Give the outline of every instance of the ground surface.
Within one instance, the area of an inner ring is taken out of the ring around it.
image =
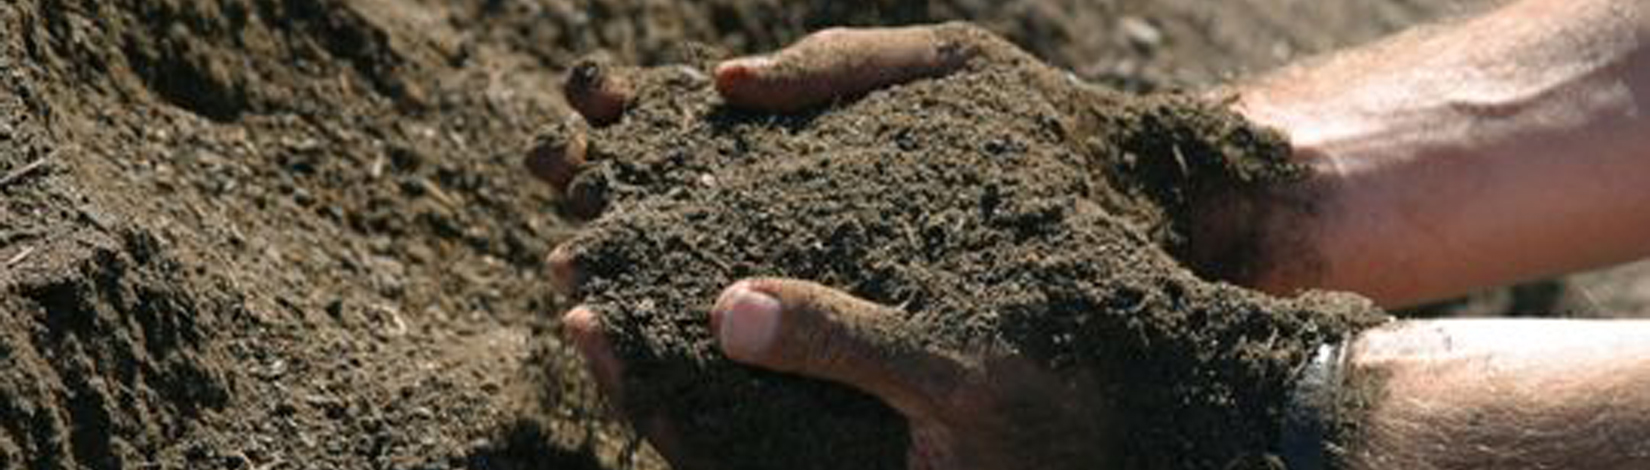
[[[842,8],[838,2],[563,0],[21,0],[0,5],[0,289],[0,468],[654,468],[658,462],[597,410],[588,384],[549,332],[559,305],[544,289],[543,256],[578,227],[551,211],[552,196],[518,169],[522,147],[535,128],[568,112],[554,91],[564,69],[584,52],[605,48],[623,60],[656,65],[694,55],[684,40],[708,41],[736,52],[772,48],[820,25],[974,18],[1083,77],[1133,89],[1205,85],[1266,69],[1295,57],[1365,40],[1422,19],[1471,10],[1471,6],[1418,1],[1190,0],[1097,0],[879,2],[880,8]],[[1627,271],[1534,285],[1462,305],[1469,310],[1603,314],[1645,306],[1645,277]]]

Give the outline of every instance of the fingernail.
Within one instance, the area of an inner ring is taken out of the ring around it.
[[[578,269],[576,261],[576,256],[571,245],[565,244],[556,247],[547,258],[549,284],[555,292],[564,296],[572,296],[576,294],[579,286]]]
[[[718,338],[725,354],[736,360],[751,362],[757,360],[771,348],[777,336],[781,306],[779,300],[770,295],[753,290],[743,285],[734,285],[724,295],[720,306]]]
[[[581,345],[590,339],[600,327],[599,321],[594,312],[581,306],[568,311],[562,316],[559,327],[559,335],[562,340]]]
[[[573,66],[563,86],[563,93],[569,104],[583,116],[587,122],[600,128],[616,123],[623,115],[634,96],[634,90],[631,83],[620,70],[616,69],[611,63],[611,58],[601,55],[582,58]]]
[[[586,161],[586,153],[588,149],[588,139],[583,129],[576,120],[566,120],[543,129],[535,136],[532,144],[527,153],[525,164],[531,175],[549,183],[558,191],[565,192],[569,184],[577,175],[579,169]]]
[[[773,62],[771,58],[763,56],[756,56],[733,59],[723,62],[716,67],[714,74],[719,82],[724,84],[731,82],[746,80],[755,76],[758,69],[771,66]]]
[[[608,88],[617,77],[613,74],[614,70],[612,58],[604,54],[599,53],[580,58],[571,68],[564,84],[564,91],[572,95],[580,95],[604,91]]]

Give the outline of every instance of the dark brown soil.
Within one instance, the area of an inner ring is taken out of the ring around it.
[[[541,412],[527,364],[552,306],[542,288],[541,259],[568,225],[548,214],[549,197],[517,169],[517,146],[534,126],[562,113],[549,69],[458,29],[478,16],[480,5],[382,9],[327,0],[263,1],[46,1],[0,5],[0,73],[7,75],[0,96],[0,169],[7,173],[45,159],[44,166],[3,183],[0,216],[0,325],[0,468],[399,468],[466,465],[596,467],[600,451],[612,462],[626,443],[619,433],[599,451],[593,398]]]
[[[567,115],[557,84],[577,56],[605,49],[622,62],[656,65],[703,53],[679,45],[698,40],[742,53],[772,48],[818,26],[973,18],[1081,76],[1136,90],[1205,84],[1331,47],[1353,43],[1456,7],[1437,2],[1343,1],[1064,0],[877,2],[882,7],[846,8],[842,2],[561,0],[20,0],[0,3],[0,468],[319,468],[659,468],[661,463],[622,426],[607,419],[577,360],[550,333],[563,303],[544,292],[543,256],[578,227],[557,215],[550,193],[518,169],[520,153],[536,128]]]
[[[1046,462],[1052,468],[1222,469],[1265,462],[1280,430],[1281,404],[1296,371],[1316,347],[1385,317],[1354,296],[1311,295],[1285,300],[1198,279],[1169,254],[1182,231],[1167,218],[1207,190],[1249,191],[1292,178],[1281,139],[1197,99],[1173,95],[1135,97],[1084,87],[1002,44],[961,74],[876,92],[862,100],[808,116],[784,117],[740,113],[721,106],[701,75],[680,68],[651,70],[641,82],[642,102],[622,123],[591,135],[592,165],[573,185],[609,197],[609,214],[574,240],[576,263],[587,277],[581,300],[602,314],[627,369],[627,409],[645,415],[661,413],[678,424],[685,448],[718,450],[712,468],[767,468],[782,457],[790,468],[834,468],[847,461],[861,468],[901,468],[907,441],[898,416],[846,388],[738,367],[720,356],[708,329],[708,304],[722,288],[743,277],[778,276],[817,281],[898,309],[913,342],[969,355],[1020,353],[1066,376],[1108,377],[1100,392],[1122,415],[1112,429],[1127,431],[1120,462]],[[946,26],[957,35],[966,35],[964,26]]]

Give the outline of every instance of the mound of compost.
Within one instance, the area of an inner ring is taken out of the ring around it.
[[[993,49],[956,75],[906,84],[804,116],[756,115],[726,107],[695,67],[670,67],[634,71],[640,98],[621,123],[590,131],[590,162],[570,191],[605,202],[606,213],[572,244],[583,281],[577,296],[600,314],[626,367],[625,408],[640,414],[662,413],[676,423],[685,448],[714,450],[720,468],[886,468],[903,468],[908,439],[902,418],[880,403],[847,387],[735,365],[719,353],[708,326],[708,310],[720,290],[741,278],[775,276],[816,281],[898,309],[912,341],[962,352],[1011,351],[1069,377],[1096,370],[1116,379],[1098,391],[1123,411],[1110,426],[1128,431],[1108,468],[1229,468],[1266,462],[1279,433],[1281,408],[1297,371],[1312,350],[1383,318],[1368,302],[1352,296],[1314,293],[1287,300],[1198,277],[1173,254],[1185,251],[1188,204],[1208,195],[1255,193],[1298,177],[1281,139],[1214,104],[1181,95],[1130,96],[1082,85],[1005,46]],[[1091,468],[1099,462],[1066,462],[1064,466]]]

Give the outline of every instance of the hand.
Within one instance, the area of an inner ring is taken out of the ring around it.
[[[1040,63],[1002,39],[971,26],[945,25],[883,29],[835,29],[818,32],[775,54],[726,60],[714,69],[714,86],[728,105],[761,111],[791,113],[861,95],[879,88],[923,78],[942,76],[974,65],[1020,61],[1040,67]],[[1299,281],[1313,278],[1320,263],[1312,252],[1294,248],[1310,245],[1316,205],[1334,185],[1332,175],[1313,165],[1309,181],[1252,191],[1224,190],[1211,194],[1190,194],[1183,212],[1189,216],[1176,222],[1187,240],[1176,253],[1201,275],[1284,295],[1294,295],[1298,289],[1316,287]],[[563,194],[562,208],[578,218],[595,218],[604,204],[603,197],[571,184],[585,164],[588,145],[580,122],[567,122],[563,129],[547,132],[526,158],[528,168]],[[589,125],[606,126],[618,121],[635,100],[638,91],[620,69],[596,60],[586,60],[574,67],[564,88],[567,100]],[[1048,68],[1042,79],[1059,84],[1048,88],[1052,94],[1062,92],[1067,76]],[[1097,132],[1093,127],[1111,124],[1079,120],[1078,133]],[[1210,96],[1215,103],[1226,100],[1227,93]]]
[[[714,85],[729,105],[753,110],[784,113],[797,112],[895,84],[952,73],[986,51],[1013,49],[1007,42],[971,26],[947,25],[880,29],[832,29],[818,32],[775,54],[734,59],[721,63],[714,71]],[[619,120],[638,94],[628,77],[600,59],[587,59],[574,66],[563,88],[567,101],[588,124],[605,127]],[[577,123],[561,123],[568,128],[545,134],[554,139],[535,143],[525,162],[531,173],[565,193],[585,162],[586,140]],[[593,218],[600,206],[581,194],[564,194],[565,207],[576,216]]]
[[[1097,463],[1106,451],[1102,394],[1093,378],[1057,376],[1014,354],[932,350],[905,342],[898,312],[815,283],[780,279],[754,279],[735,283],[721,294],[707,319],[723,352],[734,362],[838,382],[878,397],[909,420],[912,437],[908,461],[911,468],[1044,468]],[[950,73],[963,67],[983,46],[968,44],[958,27],[833,30],[817,33],[774,55],[731,60],[715,68],[715,87],[731,105],[780,112],[797,111],[904,81]],[[608,72],[598,64],[583,64],[574,71],[566,89],[568,100],[591,125],[605,125],[621,118],[636,92],[622,76]],[[616,403],[623,403],[624,365],[616,356],[596,312],[583,306],[571,309],[562,319],[564,334],[584,356],[600,388]],[[668,460],[683,468],[714,467],[714,449],[686,449],[673,423],[658,414],[628,417]],[[584,136],[566,132],[571,138],[538,146],[528,160],[531,169],[564,192],[583,162]],[[550,257],[553,285],[566,295],[577,291],[581,276],[571,248],[561,246]],[[565,200],[572,207],[581,206],[576,193]]]
[[[1102,429],[1105,413],[1098,384],[1090,378],[1058,377],[1017,356],[990,354],[969,355],[915,347],[902,340],[900,317],[888,307],[871,303],[820,285],[796,280],[756,279],[738,282],[721,293],[708,318],[722,351],[732,360],[748,365],[843,383],[879,398],[908,419],[911,438],[907,464],[914,469],[964,469],[1065,468],[1105,461],[1107,430]],[[563,317],[564,333],[586,359],[599,387],[616,403],[622,403],[624,364],[616,358],[594,310],[577,306]],[[627,416],[666,459],[681,468],[715,468],[713,449],[692,449],[682,446],[673,424],[660,416]],[[554,261],[562,275],[577,276],[563,256]]]

